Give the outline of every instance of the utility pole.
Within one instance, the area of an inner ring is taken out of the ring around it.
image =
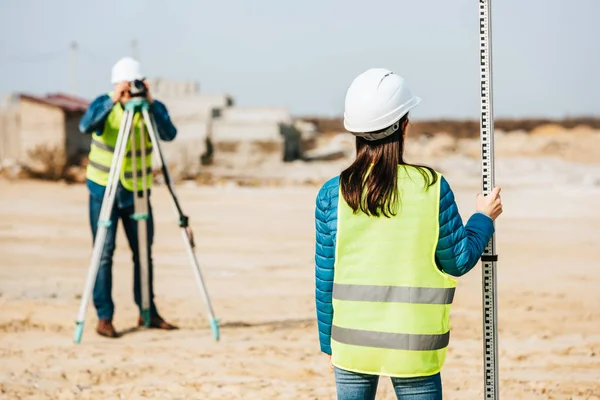
[[[71,92],[73,95],[77,95],[77,61],[78,43],[75,41],[73,41],[70,46],[71,52]]]

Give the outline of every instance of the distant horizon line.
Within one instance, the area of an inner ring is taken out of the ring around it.
[[[586,120],[600,126],[600,113],[596,114],[583,114],[577,114],[567,115],[560,117],[551,117],[539,115],[520,116],[494,115],[494,121],[534,121],[538,123],[548,122],[549,123],[565,123]],[[7,99],[17,95],[43,96],[54,95],[65,95],[70,96],[91,102],[91,99],[84,95],[80,94],[73,94],[69,91],[55,90],[47,91],[44,93],[36,93],[32,91],[24,91],[15,90],[1,93],[0,94],[0,99]],[[450,122],[479,122],[479,117],[451,117],[447,116],[433,117],[424,117],[412,116],[411,121],[415,123]],[[298,113],[289,111],[289,114],[292,119],[308,119],[331,120],[338,120],[343,118],[343,114],[319,113]],[[277,106],[273,105],[246,105],[234,104],[234,107],[284,107],[289,109],[291,107],[284,105]],[[219,93],[217,94],[231,95],[227,93]]]
[[[584,114],[572,116],[551,118],[543,116],[522,116],[518,117],[498,116],[494,117],[494,121],[522,121],[526,120],[530,121],[541,122],[545,121],[552,122],[573,122],[586,120],[600,123],[600,113],[596,115],[590,115]],[[413,117],[410,121],[415,123],[420,122],[475,122],[479,123],[479,118],[459,117],[455,118],[451,117],[423,117],[419,118]],[[309,119],[332,120],[339,120],[343,119],[343,114],[338,115],[308,114],[300,114],[290,113],[291,117],[294,119]]]

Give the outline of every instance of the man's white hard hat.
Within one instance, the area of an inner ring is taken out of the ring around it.
[[[111,83],[115,84],[122,81],[132,81],[145,78],[144,77],[141,72],[140,63],[136,60],[130,57],[123,57],[115,63],[113,67],[112,66]]]
[[[408,87],[404,78],[385,68],[371,68],[358,75],[347,90],[345,101],[344,126],[347,131],[370,140],[378,140],[393,134],[399,127],[397,122],[420,103],[421,99],[413,95]],[[386,128],[391,128],[376,134],[369,134]]]

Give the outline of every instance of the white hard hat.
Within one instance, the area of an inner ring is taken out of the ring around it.
[[[399,128],[397,122],[422,101],[419,97],[413,96],[406,84],[404,78],[387,69],[381,68],[371,68],[360,74],[354,79],[347,92],[345,100],[344,123],[345,129],[354,134],[370,140],[377,140],[389,136]],[[372,134],[372,132],[379,131],[386,128],[390,128],[383,132]]]
[[[139,79],[143,79],[144,77],[141,73],[140,67],[140,63],[134,59],[129,57],[123,57],[115,63],[112,69],[111,82],[115,84],[122,81],[133,81]]]

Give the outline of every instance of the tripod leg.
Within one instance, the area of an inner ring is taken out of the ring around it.
[[[146,160],[145,131],[142,123],[142,128],[140,134],[139,150],[141,169],[141,175],[142,187],[138,188],[137,154],[138,154],[135,135],[132,131],[131,138],[131,152],[134,194],[135,198],[134,205],[135,212],[133,218],[137,220],[138,252],[138,260],[140,268],[140,276],[142,315],[145,327],[150,327],[150,316],[149,263],[147,228],[148,210],[147,181]]]
[[[75,343],[80,343],[83,333],[86,313],[89,302],[94,286],[105,241],[108,227],[110,224],[110,217],[114,203],[118,183],[127,144],[127,137],[132,121],[133,115],[125,113],[119,131],[111,165],[109,172],[108,183],[105,190],[98,222],[98,226],[85,286],[80,305],[77,318],[74,339]]]
[[[147,110],[142,110],[143,115],[154,150],[159,160],[163,174],[169,190],[175,210],[179,217],[179,224],[182,236],[190,261],[194,276],[203,298],[206,303],[210,326],[214,337],[218,342],[220,336],[218,319],[216,319],[199,264],[193,249],[194,245],[193,238],[190,233],[189,226],[189,219],[184,214],[179,203],[171,177],[170,173],[167,167],[156,135],[155,124]]]

